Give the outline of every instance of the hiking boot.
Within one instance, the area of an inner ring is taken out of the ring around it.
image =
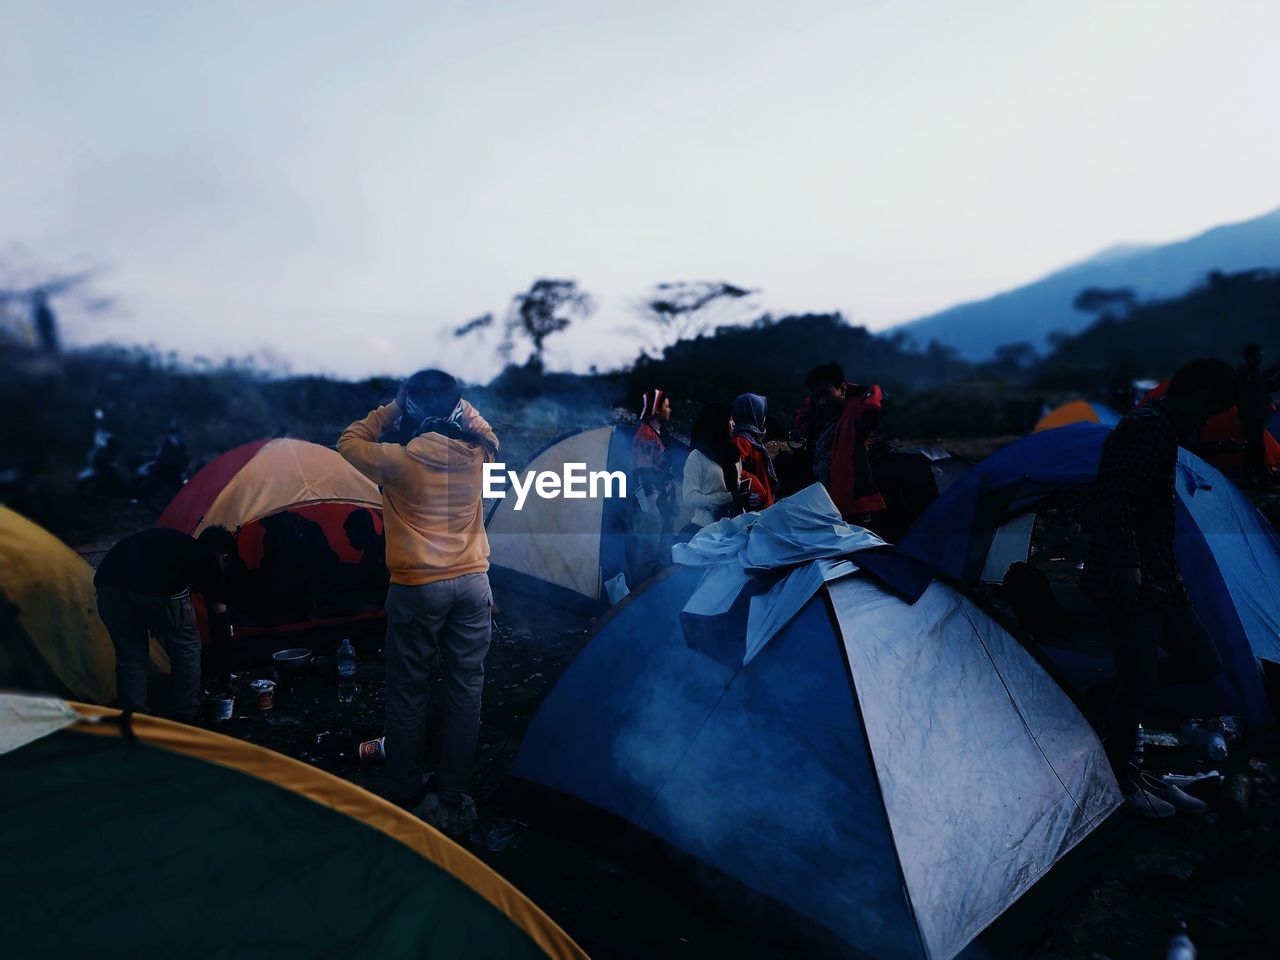
[[[1131,783],[1132,791],[1125,796],[1125,803],[1129,808],[1146,817],[1163,819],[1173,816],[1176,811],[1172,804],[1138,785]]]
[[[1202,815],[1208,811],[1208,806],[1204,801],[1192,796],[1173,784],[1164,782],[1146,774],[1141,774],[1141,787],[1149,793],[1169,804],[1178,812],[1198,815]]]
[[[478,812],[474,801],[470,796],[463,794],[456,800],[447,800],[433,792],[428,794],[412,812],[416,816],[454,840],[465,838],[478,822]]]

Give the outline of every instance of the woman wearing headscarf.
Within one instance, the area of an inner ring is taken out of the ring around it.
[[[766,508],[774,503],[777,498],[779,485],[772,461],[764,445],[767,408],[767,399],[761,395],[747,393],[735,398],[731,410],[734,423],[733,440],[742,458],[743,473],[756,481],[760,492],[760,509]],[[754,483],[752,489],[758,489]]]

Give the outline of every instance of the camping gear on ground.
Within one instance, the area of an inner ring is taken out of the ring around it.
[[[859,558],[884,547],[842,554],[880,541],[842,521],[822,486],[813,486],[757,515],[716,522],[674,552],[679,563],[634,592],[602,619],[531,721],[513,770],[515,776],[587,802],[648,833],[825,929],[863,956],[950,959],[1097,826],[1121,801],[1099,740],[1079,712],[1011,635],[974,601],[936,582],[911,606],[856,571]]]
[[[267,679],[254,679],[249,685],[254,694],[258,709],[265,712],[271,710],[274,704],[274,694],[275,682]]]
[[[273,653],[272,658],[275,667],[282,673],[289,673],[299,671],[309,663],[313,652],[306,648],[290,648]]]
[[[141,957],[172,956],[180,943],[183,955],[202,958],[353,957],[403,958],[440,957],[582,958],[583,951],[533,903],[472,855],[405,811],[339,778],[268,750],[195,727],[52,699],[1,695],[0,705],[0,882],[5,892],[5,955],[24,957],[100,956],[107,953]]]
[[[1043,416],[1033,428],[1036,433],[1078,423],[1094,423],[1113,428],[1121,418],[1122,414],[1104,404],[1080,399],[1075,399],[1059,406]]]
[[[590,496],[581,499],[528,497],[517,511],[515,494],[508,488],[506,497],[495,501],[486,520],[493,581],[545,598],[559,605],[596,612],[610,604],[605,584],[628,570],[628,546],[632,533],[632,505],[636,492],[633,481],[632,444],[636,427],[614,424],[562,436],[534,456],[525,471],[552,471],[563,476],[565,464],[585,464],[586,477],[597,471],[625,473],[627,496]],[[666,448],[667,464],[673,478],[681,478],[688,447],[671,437]],[[692,513],[677,502],[668,533],[673,534],[687,524]],[[674,484],[679,498],[681,483]]]
[[[1181,739],[1184,743],[1205,746],[1209,758],[1217,760],[1225,759],[1228,755],[1227,740],[1237,739],[1239,735],[1239,727],[1236,718],[1224,717],[1209,721],[1194,719],[1182,723],[1179,730]]]
[[[341,678],[351,678],[355,676],[357,668],[357,659],[356,652],[349,638],[344,638],[335,656],[337,674]]]
[[[230,720],[234,713],[235,698],[231,695],[215,696],[211,698],[212,710],[212,716],[215,721],[220,722],[224,722]]]
[[[233,532],[248,573],[240,601],[232,611],[239,624],[238,635],[246,638],[263,632],[305,628],[381,615],[367,610],[357,586],[366,575],[358,571],[362,553],[350,544],[343,524],[354,511],[368,510],[380,534],[382,499],[378,488],[330,448],[290,437],[251,442],[220,455],[192,477],[160,516],[156,526],[175,528],[194,536],[210,525],[223,525]]]
[[[0,688],[63,695],[106,705],[115,700],[115,653],[107,630],[98,615],[92,567],[51,533],[0,505]],[[150,641],[151,672],[168,673],[169,661],[159,644]]]
[[[1179,450],[1176,471],[1175,556],[1193,606],[1216,643],[1224,663],[1202,708],[1221,714],[1239,714],[1256,727],[1275,725],[1263,680],[1262,661],[1280,663],[1280,538],[1249,500],[1217,470],[1187,450]],[[1090,424],[1077,424],[1024,437],[978,463],[945,492],[897,545],[862,564],[908,600],[928,586],[934,574],[966,587],[986,580],[999,583],[1013,561],[1027,561],[1036,509],[1054,495],[1091,489],[1109,428]],[[1041,644],[1052,659],[1058,657],[1057,649]],[[1069,659],[1055,660],[1064,669],[1072,668]],[[990,562],[997,552],[1002,559],[998,565]]]

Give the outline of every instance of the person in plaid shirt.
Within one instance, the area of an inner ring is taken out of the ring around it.
[[[1193,437],[1207,420],[1236,404],[1235,372],[1220,360],[1198,360],[1177,371],[1163,397],[1126,414],[1108,437],[1103,447],[1096,485],[1094,531],[1082,587],[1098,601],[1105,614],[1116,661],[1117,682],[1106,728],[1106,750],[1116,777],[1131,806],[1144,815],[1166,817],[1177,811],[1203,808],[1201,802],[1145,774],[1130,761],[1144,712],[1161,686],[1210,679],[1220,668],[1220,654],[1191,605],[1177,567],[1174,551],[1175,471],[1180,437]]]

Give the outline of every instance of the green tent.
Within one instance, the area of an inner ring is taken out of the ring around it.
[[[5,891],[4,954],[16,957],[310,958],[314,957],[441,958],[581,958],[584,953],[536,906],[476,858],[410,814],[345,781],[270,751],[186,725],[45,698],[0,694],[0,885]]]

